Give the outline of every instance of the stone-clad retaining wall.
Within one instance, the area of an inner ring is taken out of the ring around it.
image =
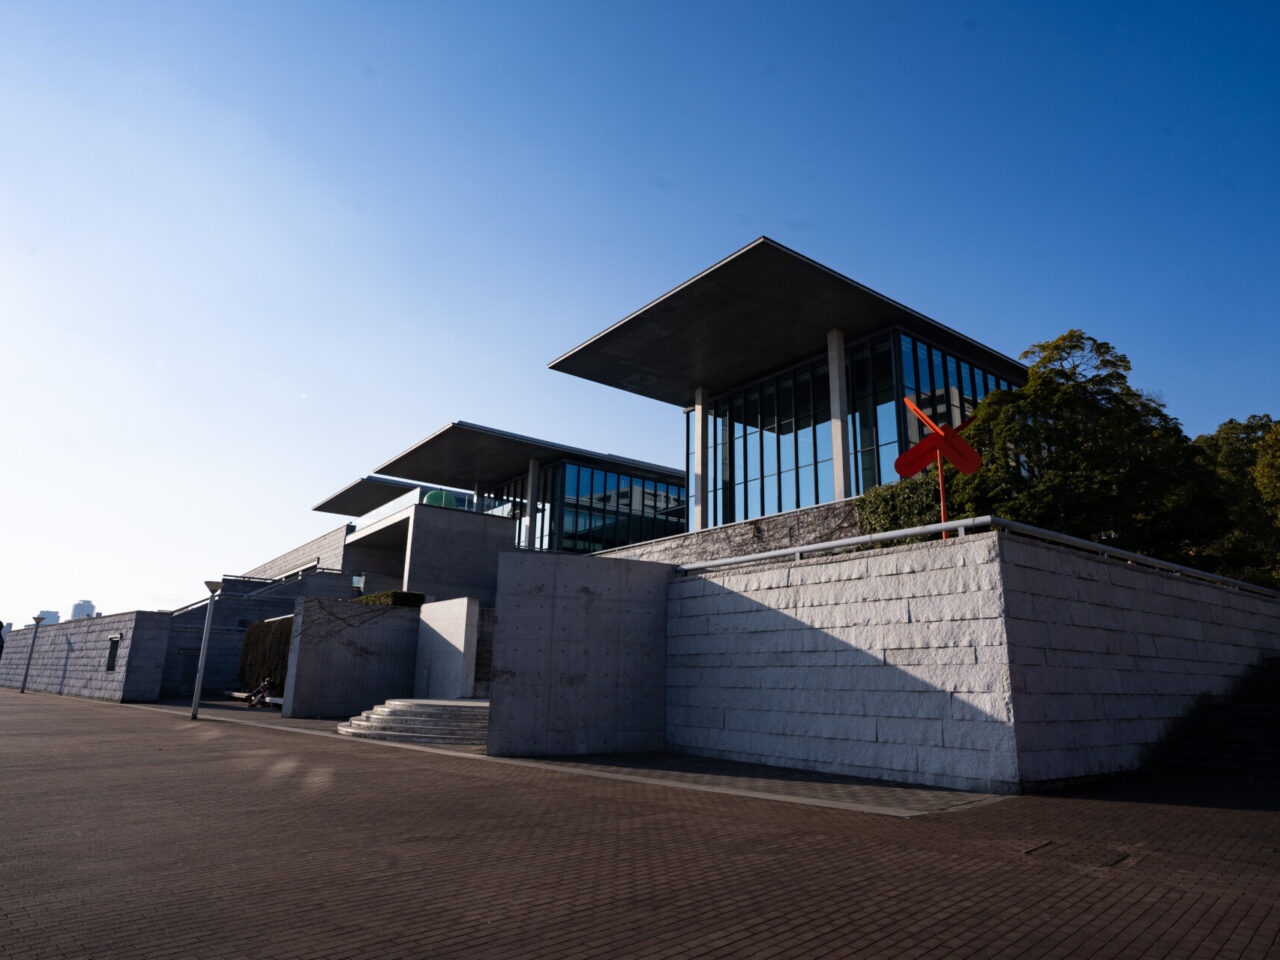
[[[27,690],[115,701],[148,701],[157,699],[163,669],[170,618],[168,612],[136,612],[81,619],[41,627],[35,641],[27,683]],[[34,629],[27,628],[11,632],[0,660],[0,686],[20,688]],[[107,670],[111,637],[119,635],[114,671]]]
[[[989,534],[808,560],[759,564],[679,578],[669,586],[667,665],[667,748],[692,754],[953,787],[993,790],[1016,790],[1018,777],[997,537]]]
[[[858,536],[864,532],[859,523],[856,500],[844,500],[751,520],[739,522],[599,552],[597,556],[678,564],[717,559]]]
[[[1280,600],[1011,535],[1001,535],[1001,558],[1020,775],[1026,784],[1134,768],[1200,694],[1222,694],[1246,668],[1266,653],[1280,653]]]

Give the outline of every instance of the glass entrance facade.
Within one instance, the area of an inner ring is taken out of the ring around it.
[[[830,372],[826,354],[713,397],[706,406],[708,525],[712,526],[750,519],[835,500],[831,427]],[[971,363],[897,328],[849,345],[841,375],[846,378],[849,412],[846,426],[850,444],[849,467],[853,495],[897,479],[892,465],[900,453],[921,438],[921,424],[905,407],[901,398],[909,395],[931,419],[958,427],[990,391],[1010,388],[1010,383]],[[687,488],[694,489],[694,410],[686,411]]]

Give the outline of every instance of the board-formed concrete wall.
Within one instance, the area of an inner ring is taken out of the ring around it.
[[[286,717],[350,717],[389,699],[411,697],[418,639],[419,608],[380,606],[331,599],[305,598],[296,601],[282,713]]]
[[[494,755],[559,755],[660,750],[664,742],[664,695],[666,590],[673,568],[664,564],[522,551],[503,554],[499,562],[496,619],[492,657],[488,751]]]
[[[1044,782],[1135,768],[1201,694],[1221,694],[1266,652],[1280,653],[1280,600],[1004,533],[1000,539],[1019,768],[1023,783]]]
[[[344,525],[310,541],[284,554],[245,572],[242,576],[272,579],[294,571],[303,566],[318,561],[319,568],[341,569],[348,526]]]
[[[169,613],[137,611],[41,626],[35,641],[26,688],[35,691],[115,701],[153,701],[158,697],[170,619]],[[0,686],[20,688],[34,629],[12,630],[0,659]],[[106,670],[112,637],[119,638],[114,671]]]
[[[667,657],[667,748],[686,753],[916,783],[1007,792],[1017,788],[1018,774],[997,537],[989,534],[814,559],[751,565],[678,578],[670,584]]]
[[[842,500],[773,515],[601,551],[598,556],[678,564],[717,559],[847,538],[865,533],[860,524],[856,500]]]

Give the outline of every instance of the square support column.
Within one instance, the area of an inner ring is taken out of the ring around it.
[[[708,466],[707,461],[705,387],[698,387],[695,391],[694,418],[694,463],[693,488],[690,492],[694,499],[691,530],[705,530],[709,525],[709,515],[707,493]]]
[[[531,550],[535,548],[536,522],[536,513],[538,505],[538,485],[539,461],[535,459],[530,459],[528,469],[525,520],[524,548]]]
[[[830,396],[832,449],[834,476],[834,491],[836,499],[846,499],[852,497],[852,487],[850,473],[851,438],[847,428],[849,409],[845,340],[843,331],[834,328],[827,334],[828,374]]]

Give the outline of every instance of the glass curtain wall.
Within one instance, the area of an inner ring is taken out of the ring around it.
[[[1012,383],[977,366],[912,337],[905,333],[899,333],[897,342],[904,395],[909,395],[922,411],[936,423],[947,423],[957,428],[974,413],[978,403],[994,390],[1010,389]],[[918,442],[927,428],[909,411],[905,411],[904,419],[906,446]]]
[[[685,532],[685,486],[563,461],[539,469],[537,503],[534,519],[534,549],[586,553]],[[526,479],[518,477],[488,492],[484,498],[484,513],[511,517],[515,522],[514,543],[523,546]]]
[[[833,501],[835,496],[830,423],[829,375],[825,355],[712,399],[707,405],[707,510],[710,527]],[[923,426],[901,401],[908,394],[931,419],[958,427],[990,391],[1010,388],[1010,382],[898,330],[890,330],[850,345],[845,358],[850,412],[847,422],[852,493],[855,497],[875,486],[898,480],[893,465],[900,452],[921,439]],[[687,484],[694,489],[694,410],[686,411]]]

